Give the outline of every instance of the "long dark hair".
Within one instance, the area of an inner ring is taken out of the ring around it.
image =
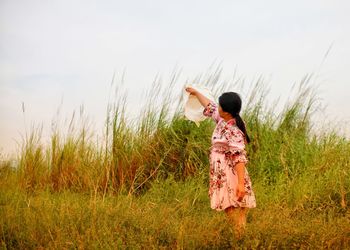
[[[241,108],[242,102],[240,97],[237,93],[233,92],[227,92],[222,94],[219,98],[219,103],[223,111],[227,112],[231,114],[234,119],[235,117],[237,127],[244,133],[247,142],[249,143],[250,139],[247,133],[245,125],[240,115],[239,114],[241,110]]]

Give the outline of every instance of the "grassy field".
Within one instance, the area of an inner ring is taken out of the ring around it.
[[[132,123],[125,119],[126,102],[123,94],[107,107],[106,123],[103,140],[97,143],[82,115],[78,118],[73,116],[67,130],[62,132],[58,125],[53,129],[49,144],[42,144],[40,127],[31,129],[24,138],[15,168],[8,159],[3,159],[0,169],[0,239],[2,249],[160,249],[295,249],[350,249],[350,212],[348,203],[350,198],[350,141],[330,131],[314,133],[311,120],[317,104],[315,96],[308,86],[309,78],[304,79],[296,94],[280,113],[276,113],[273,105],[268,106],[266,90],[259,83],[254,86],[245,100],[244,116],[252,141],[248,148],[250,162],[248,166],[257,200],[257,207],[249,212],[247,233],[243,239],[235,241],[224,214],[210,210],[207,192],[208,182],[208,161],[207,156],[214,124],[207,119],[199,127],[183,118],[180,104],[174,108],[174,92],[176,75],[168,86],[162,89],[156,82],[148,96],[148,103],[142,111],[137,122]],[[218,71],[207,77],[206,83],[217,93],[238,87],[231,84],[218,85],[220,72]]]

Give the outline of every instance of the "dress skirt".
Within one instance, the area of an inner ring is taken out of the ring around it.
[[[243,207],[252,208],[256,207],[256,202],[254,193],[252,189],[252,185],[251,180],[249,176],[247,168],[245,167],[244,183],[245,189],[245,195],[241,201],[238,201],[236,194],[236,190],[238,185],[238,176],[235,167],[238,162],[246,162],[245,156],[240,154],[234,155],[221,150],[214,147],[211,148],[210,155],[210,173],[209,192],[210,202],[211,208],[220,211],[225,209],[229,207]]]

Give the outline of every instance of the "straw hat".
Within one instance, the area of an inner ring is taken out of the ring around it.
[[[214,101],[214,99],[213,95],[210,90],[206,87],[198,85],[186,85],[183,91],[184,109],[184,113],[186,118],[196,123],[197,127],[198,126],[200,125],[198,124],[206,118],[203,114],[204,107],[202,105],[199,101],[196,96],[192,95],[190,95],[190,93],[185,90],[188,86],[195,89],[203,95],[212,101]]]

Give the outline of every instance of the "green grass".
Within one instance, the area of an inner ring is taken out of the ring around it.
[[[57,127],[53,130],[49,144],[42,144],[41,129],[32,129],[24,138],[18,157],[18,165],[14,169],[6,158],[2,162],[0,168],[0,239],[2,249],[39,249],[43,248],[64,249],[215,249],[239,248],[246,249],[294,248],[311,249],[350,249],[350,212],[348,203],[350,198],[350,141],[332,132],[316,133],[312,128],[312,116],[317,106],[315,95],[307,83],[311,78],[305,77],[296,94],[280,113],[275,112],[273,105],[267,105],[267,93],[261,84],[256,84],[246,98],[244,117],[252,142],[248,147],[250,162],[248,166],[257,200],[257,208],[251,210],[248,216],[248,227],[245,237],[239,241],[235,241],[224,214],[210,210],[208,195],[208,160],[207,156],[214,124],[207,119],[198,127],[181,115],[182,105],[176,105],[177,96],[173,95],[177,76],[173,74],[170,85],[164,88],[157,82],[148,95],[148,103],[139,116],[139,121],[132,123],[126,119],[126,99],[119,91],[115,102],[108,104],[104,140],[97,143],[81,110],[79,119],[73,115],[67,130],[63,131]],[[206,82],[217,94],[229,89],[235,89],[237,85],[229,83],[219,85],[221,70],[215,69],[213,73],[196,79],[201,82]]]
[[[255,248],[318,248],[341,249],[349,247],[350,241],[350,215],[348,210],[337,208],[336,204],[331,204],[327,207],[319,207],[309,208],[296,205],[292,206],[283,201],[274,203],[269,197],[276,191],[267,190],[259,183],[255,184],[259,207],[250,211],[248,218],[248,229],[245,238],[239,242],[235,241],[223,213],[214,212],[209,207],[205,177],[198,176],[186,181],[176,181],[172,178],[162,181],[154,181],[147,193],[141,196],[125,195],[108,195],[104,197],[93,194],[84,194],[68,191],[53,193],[49,191],[40,191],[29,196],[19,190],[6,193],[2,192],[0,198],[2,215],[1,219],[2,243],[4,248],[13,249],[51,248],[62,249],[68,248],[129,249],[158,248],[175,249],[226,249],[230,247]]]

